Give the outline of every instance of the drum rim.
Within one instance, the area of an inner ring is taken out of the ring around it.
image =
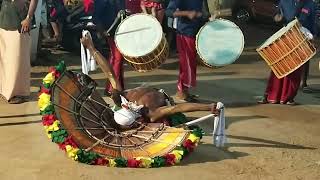
[[[114,41],[118,50],[120,51],[123,56],[132,57],[142,57],[147,56],[153,53],[153,52],[160,44],[164,35],[163,30],[162,31],[161,36],[158,41],[157,44],[156,48],[152,51],[144,55],[140,56],[132,56],[128,55],[122,51],[119,47],[118,43],[116,39],[116,36],[114,37]],[[128,19],[135,16],[141,15],[148,16],[154,19],[155,21],[156,19],[156,23],[161,27],[162,30],[162,27],[159,21],[153,16],[149,14],[143,13],[135,13],[137,14],[133,14],[127,17],[120,23],[116,29],[115,33],[116,35],[118,31],[119,31],[120,26]]]
[[[272,44],[276,42],[277,40],[281,38],[290,30],[295,26],[298,25],[300,27],[301,25],[296,17],[295,19],[290,22],[291,24],[291,26],[289,27],[285,26],[283,27],[275,33],[270,37],[263,42],[259,47],[259,48],[256,49],[256,51],[260,51],[268,47]],[[286,31],[283,31],[285,32],[277,37],[279,38],[276,38],[271,41],[271,38],[275,36],[277,34],[282,30],[286,28],[290,28]],[[270,43],[266,44],[269,40],[270,40]]]
[[[232,64],[233,63],[240,57],[244,49],[245,42],[243,33],[242,32],[242,31],[238,25],[237,25],[233,22],[229,20],[221,18],[217,19],[214,19],[216,20],[206,22],[205,25],[202,26],[199,30],[196,36],[196,49],[198,54],[200,58],[204,63],[205,64],[209,67],[211,68],[216,67],[221,67]],[[235,58],[234,59],[232,63],[228,64],[220,65],[216,65],[216,64],[208,66],[209,65],[206,61],[205,63],[205,59],[201,54],[199,50],[199,46],[198,44],[200,33],[204,28],[204,27],[210,23],[214,22],[215,21],[219,21],[217,20],[228,22],[236,26],[240,31],[242,35],[242,40],[241,47],[239,52],[242,52],[237,54],[239,55]]]

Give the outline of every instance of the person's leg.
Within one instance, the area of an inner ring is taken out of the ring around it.
[[[117,48],[113,38],[109,37],[108,40],[107,39],[110,49],[110,55],[109,62],[110,64],[113,68],[115,75],[115,76],[118,80],[119,81],[122,88],[123,90],[124,88],[124,82],[123,78],[124,74],[123,67],[123,58],[120,52]],[[107,94],[108,92],[111,93],[112,91],[112,86],[109,84],[107,84],[106,90]]]
[[[177,48],[179,52],[179,65],[180,70],[179,74],[177,98],[179,99],[183,99],[187,101],[191,101],[195,100],[189,94],[189,88],[194,87],[195,87],[196,83],[196,70],[197,68],[196,57],[195,38],[191,37],[184,36],[179,34],[178,36],[177,34]]]
[[[59,25],[57,21],[53,22],[51,22],[51,25],[54,33],[54,37],[57,41],[59,36],[60,38],[60,30]]]
[[[301,86],[304,93],[310,93],[313,91],[308,87],[307,80],[309,75],[310,61],[306,62],[303,66],[302,82],[302,85]]]
[[[279,103],[282,90],[283,79],[278,79],[272,71],[271,72],[268,81],[266,89],[264,96],[264,98],[260,101],[257,102],[259,103],[273,103],[271,104]]]
[[[141,6],[142,13],[146,13],[147,14],[148,13],[145,5],[143,1],[143,0],[141,2],[140,8]]]
[[[209,104],[190,103],[182,103],[184,104],[180,104],[173,106],[167,106],[161,107],[152,112],[149,113],[148,116],[151,122],[156,122],[157,120],[161,120],[161,119],[177,113],[193,112],[196,111],[211,111],[216,114],[218,113],[218,110],[216,109],[216,105],[215,103]]]
[[[159,9],[158,11],[157,9],[156,16],[157,18],[161,25],[163,22],[163,21],[165,13],[165,9]]]
[[[153,16],[157,18],[157,12],[156,7],[152,7],[151,10],[152,17]]]
[[[281,104],[295,104],[294,101],[294,99],[297,94],[301,80],[301,77],[304,69],[302,68],[304,67],[300,67],[300,68],[296,70],[283,79],[283,85],[281,99]]]

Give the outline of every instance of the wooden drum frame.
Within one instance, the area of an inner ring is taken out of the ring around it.
[[[300,28],[302,27],[300,23],[295,19],[272,36],[256,50],[260,55],[267,63],[270,67],[274,73],[279,79],[284,77],[295,71],[295,70],[299,68],[316,54],[316,49],[312,42],[301,32]]]

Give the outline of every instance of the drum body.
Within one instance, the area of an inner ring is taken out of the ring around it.
[[[162,30],[161,24],[159,23],[157,19],[150,15],[144,14],[135,14],[126,18],[118,27],[116,31],[115,40],[117,47],[123,56],[136,71],[141,72],[151,71],[152,70],[159,67],[167,58],[169,54],[169,49],[168,44]]]
[[[301,26],[297,19],[295,19],[286,26],[281,29],[267,40],[267,41],[258,48],[257,51],[260,55],[267,63],[270,67],[274,73],[279,79],[284,77],[288,75],[300,67],[310,59],[316,54],[316,49],[309,39],[305,36],[301,30]]]
[[[55,114],[62,126],[74,140],[78,147],[87,151],[92,151],[106,157],[115,158],[124,158],[128,159],[138,157],[148,157],[153,158],[158,156],[162,156],[172,151],[183,143],[189,136],[191,132],[180,128],[169,127],[162,123],[154,123],[136,122],[136,125],[130,129],[121,129],[114,119],[114,112],[98,93],[96,89],[96,83],[88,76],[69,71],[65,71],[54,83],[51,90],[52,104],[54,104]]]
[[[223,19],[219,19],[207,23],[200,29],[197,35],[196,40],[196,46],[198,54],[201,59],[206,66],[211,67],[219,67],[231,64],[237,60],[241,54],[243,50],[244,46],[244,38],[243,34],[241,30],[237,25],[232,22],[228,20]]]

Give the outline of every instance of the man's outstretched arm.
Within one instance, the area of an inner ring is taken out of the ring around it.
[[[115,74],[112,68],[108,62],[104,57],[94,46],[92,40],[88,37],[83,37],[85,38],[81,38],[81,42],[90,52],[95,60],[100,66],[100,67],[110,82],[113,89],[122,92],[123,90],[120,85],[119,81],[115,78]]]

